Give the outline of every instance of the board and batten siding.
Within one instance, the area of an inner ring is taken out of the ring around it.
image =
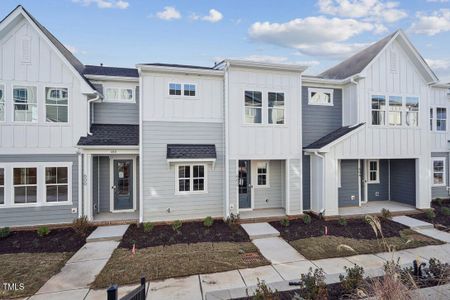
[[[379,183],[368,183],[368,189],[367,193],[368,201],[378,201],[389,200],[389,160],[379,160]]]
[[[449,153],[447,152],[434,152],[430,154],[433,157],[440,157],[445,158],[445,170],[446,186],[432,186],[431,191],[432,189],[432,199],[439,198],[448,198],[450,197],[449,193],[447,189],[447,186],[449,186]],[[431,171],[433,172],[433,167],[431,167]],[[432,181],[433,179],[433,174],[431,179]]]
[[[160,221],[198,219],[208,216],[217,217],[223,217],[224,202],[224,148],[223,123],[189,122],[143,122],[142,126],[143,134],[142,148],[143,176],[143,203],[144,221]],[[207,163],[207,193],[180,195],[175,195],[175,167],[166,161],[167,144],[214,144],[216,148],[217,158],[213,168],[213,163]]]
[[[309,105],[308,103],[309,97],[308,88],[315,88],[312,86],[302,86],[302,131],[301,133],[303,146],[307,146],[315,141],[341,127],[342,127],[342,89],[333,89],[333,106],[323,105]],[[309,156],[303,155],[303,209],[307,210],[311,208],[310,186],[310,161]]]
[[[302,168],[301,163],[301,159],[291,159],[287,162],[289,166],[287,172],[289,183],[288,195],[289,203],[286,205],[288,209],[287,213],[290,215],[297,215],[303,213],[302,196],[302,174],[301,170]]]
[[[406,204],[412,205],[416,205],[416,159],[395,159],[390,161],[391,172],[390,173],[390,193],[391,201],[394,201]]]
[[[68,65],[29,22],[20,16],[20,20],[12,27],[3,31],[0,40],[0,85],[5,85],[5,113],[6,119],[0,127],[0,154],[55,153],[76,153],[74,147],[81,136],[85,135],[87,131],[87,99],[82,90],[86,85],[77,74],[70,69]],[[37,97],[37,112],[38,122],[14,122],[12,99],[14,85],[36,87]],[[64,87],[68,89],[69,99],[68,123],[46,123],[45,92],[45,87]],[[30,62],[22,63],[22,39],[30,39]]]
[[[250,163],[255,164],[254,168],[252,164],[252,171],[251,175],[253,183],[254,203],[254,209],[273,208],[279,208],[283,207],[284,201],[284,184],[282,170],[282,165],[284,165],[284,161],[278,160],[272,160],[268,161],[269,167],[269,183],[267,187],[261,187],[257,186],[257,161],[253,161]]]
[[[72,208],[78,209],[78,156],[76,155],[61,154],[43,155],[36,154],[32,155],[0,155],[0,163],[16,163],[28,162],[32,163],[41,162],[72,162],[72,203],[68,205],[34,206],[36,207],[16,207],[0,208],[0,227],[30,226],[37,225],[70,223],[78,217],[78,212],[72,213]]]
[[[343,160],[340,162],[341,174],[341,185],[338,189],[338,207],[359,206],[359,185],[358,164],[358,160]]]

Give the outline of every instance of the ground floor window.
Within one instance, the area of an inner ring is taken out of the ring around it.
[[[441,157],[443,158],[433,158],[432,161],[433,181],[432,184],[434,186],[445,186],[446,184],[445,168],[446,170],[445,163],[445,158]]]
[[[46,202],[64,202],[68,201],[68,167],[47,167],[45,171],[46,177]]]
[[[379,161],[377,160],[368,160],[367,166],[368,178],[368,183],[379,183]]]
[[[202,164],[186,164],[182,165],[176,165],[176,193],[181,194],[191,193],[206,192],[206,184],[207,186],[206,177],[206,165]]]
[[[13,182],[14,184],[14,203],[16,204],[37,203],[37,168],[14,168],[13,173],[14,178]]]
[[[266,162],[258,162],[257,165],[257,186],[268,186],[268,163]]]

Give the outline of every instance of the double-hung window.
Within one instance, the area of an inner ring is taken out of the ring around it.
[[[397,126],[402,125],[402,107],[403,109],[402,97],[398,96],[389,96],[389,125],[393,126]]]
[[[245,123],[261,124],[262,122],[262,92],[258,91],[245,91]]]
[[[196,86],[193,84],[184,84],[184,96],[189,96],[193,97],[196,96]]]
[[[385,125],[385,116],[386,100],[385,96],[379,95],[373,95],[371,99],[371,104],[372,112],[371,110],[372,118],[372,125]]]
[[[4,205],[5,204],[5,200],[4,179],[4,168],[0,168],[0,205]]]
[[[257,165],[257,186],[267,186],[269,185],[268,178],[268,163],[266,162],[258,162]]]
[[[419,111],[419,98],[417,97],[406,97],[406,125],[412,127],[417,127],[418,125]]]
[[[176,186],[176,192],[180,194],[191,193],[206,192],[206,165],[202,164],[190,164],[188,165],[178,165],[176,168],[177,181]]]
[[[436,110],[436,131],[446,131],[446,120],[447,116],[446,112],[446,108],[441,107],[437,107]]]
[[[369,160],[367,164],[368,182],[369,183],[379,183],[379,161],[377,160]]]
[[[64,123],[68,122],[68,88],[49,88],[51,87],[45,89],[46,99],[46,122],[53,122]]]
[[[37,203],[37,167],[31,168],[13,168],[14,199],[14,203],[16,204]]]
[[[181,84],[175,83],[170,83],[169,86],[169,95],[171,95],[180,96],[181,94]]]
[[[446,174],[445,168],[446,170],[445,163],[445,158],[432,158],[433,181],[432,185],[435,186],[445,186],[446,184],[446,179],[445,172]]]
[[[284,93],[269,92],[268,95],[268,123],[271,124],[284,124],[285,122],[284,118],[285,114],[285,100]]]
[[[46,189],[46,202],[52,203],[53,202],[66,202],[69,200],[68,189],[68,167],[45,167]]]
[[[37,97],[36,92],[36,88],[34,87],[15,86],[13,89],[14,116],[14,121],[23,122],[37,122],[38,116]]]
[[[0,85],[0,122],[5,121],[5,89],[4,85]]]

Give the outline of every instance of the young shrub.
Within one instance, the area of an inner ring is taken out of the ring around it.
[[[10,228],[8,227],[2,227],[4,228],[0,228],[0,239],[2,239],[8,237],[10,234]]]
[[[154,227],[154,224],[151,222],[146,222],[143,224],[143,228],[144,232],[148,233],[152,231]]]
[[[346,274],[347,275],[340,274],[339,277],[341,284],[342,287],[346,293],[353,294],[355,293],[357,289],[361,288],[364,282],[364,268],[355,264],[354,266],[350,268],[346,266],[344,267]]]
[[[236,230],[239,226],[240,216],[239,214],[235,214],[231,213],[229,217],[227,218],[226,222],[230,227],[232,230]]]
[[[433,209],[427,209],[425,212],[427,218],[431,221],[433,221],[435,219],[436,215]]]
[[[178,220],[174,221],[172,224],[172,228],[175,232],[179,232],[182,226],[182,221]]]
[[[436,198],[435,200],[437,204],[441,207],[443,206],[443,199],[439,198]]]
[[[288,227],[290,224],[290,222],[288,218],[286,217],[280,220],[280,224],[284,227]]]
[[[76,233],[82,236],[88,235],[87,234],[91,225],[86,216],[84,216],[73,220],[72,227]]]
[[[306,213],[303,217],[303,220],[304,224],[310,224],[311,222],[311,216],[307,214]]]
[[[212,217],[211,216],[207,216],[203,221],[203,225],[208,228],[210,228],[214,223],[214,221]]]
[[[392,215],[389,209],[383,208],[381,211],[381,216],[386,219],[392,219]]]
[[[448,207],[442,207],[441,210],[442,214],[447,215],[445,216],[450,216],[450,208]]]
[[[47,236],[50,232],[50,229],[48,227],[44,226],[37,228],[37,234],[41,237]]]
[[[347,221],[344,217],[340,217],[338,221],[339,225],[343,226],[347,226]]]
[[[323,271],[320,267],[320,269],[315,268],[314,273],[312,269],[313,268],[309,268],[309,272],[306,274],[301,274],[300,283],[299,281],[300,291],[300,296],[304,299],[312,300],[315,299],[327,299],[328,295],[327,294],[327,286],[325,282],[325,276]]]
[[[254,300],[279,300],[280,298],[277,290],[273,291],[269,286],[267,286],[264,280],[260,281],[258,277],[257,280],[257,286],[255,290],[254,294],[252,298]]]

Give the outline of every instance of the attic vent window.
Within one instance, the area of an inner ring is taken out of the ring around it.
[[[31,38],[29,37],[23,37],[21,41],[22,59],[22,63],[31,63]]]
[[[397,54],[393,51],[391,51],[390,54],[390,66],[391,72],[396,73],[398,71],[397,60]]]

